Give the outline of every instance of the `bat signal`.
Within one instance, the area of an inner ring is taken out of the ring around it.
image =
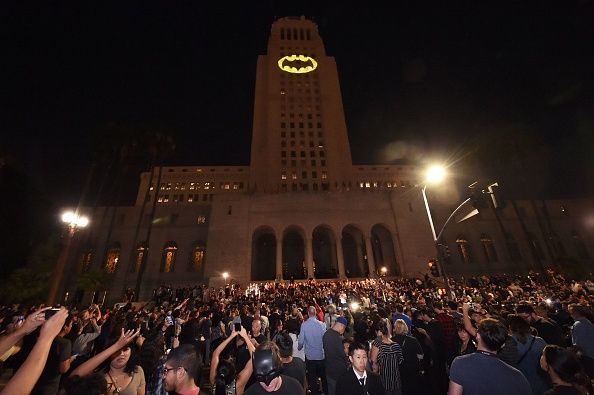
[[[286,72],[299,74],[306,73],[316,70],[318,64],[316,60],[311,57],[303,55],[290,55],[282,57],[278,61],[278,65],[280,69]]]

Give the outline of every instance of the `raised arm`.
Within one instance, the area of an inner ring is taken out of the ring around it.
[[[214,351],[211,357],[211,362],[209,376],[210,383],[214,386],[216,378],[216,370],[219,362],[219,358],[221,353],[226,347],[230,342],[233,339],[239,334],[239,332],[233,331],[230,336],[229,336],[220,344],[217,347]]]
[[[113,354],[128,344],[139,334],[139,330],[136,331],[132,330],[124,331],[124,328],[122,328],[121,336],[115,343],[78,367],[70,374],[72,376],[76,375],[81,376],[85,376],[93,372],[96,368]]]
[[[245,387],[247,383],[253,372],[252,360],[250,359],[246,364],[243,370],[238,374],[236,381],[236,395],[242,395],[245,391]]]
[[[16,330],[0,339],[0,355],[2,355],[7,351],[26,335],[34,331],[38,327],[42,325],[45,321],[45,317],[44,312],[52,307],[46,307],[36,311],[28,316],[26,318],[22,325],[17,328]]]
[[[241,330],[238,333],[244,340],[248,349],[251,354],[255,352],[255,347],[253,343],[251,341],[245,328],[245,327],[242,326]]]
[[[0,393],[3,395],[26,395],[31,393],[45,366],[53,340],[60,332],[68,315],[68,311],[63,308],[47,320],[41,329],[39,337],[36,343],[23,364]],[[38,311],[34,314],[40,313]]]
[[[466,303],[462,303],[462,310],[464,326],[465,330],[473,337],[477,337],[476,336],[477,331],[472,324],[469,314],[469,312],[470,304]]]

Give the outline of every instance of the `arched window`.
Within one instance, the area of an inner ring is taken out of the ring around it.
[[[195,245],[192,251],[188,267],[188,271],[194,272],[198,272],[202,269],[204,262],[205,251],[206,249],[203,242],[199,242],[195,244]]]
[[[551,242],[555,251],[556,255],[558,258],[567,256],[566,252],[565,247],[560,237],[555,233],[549,235],[549,239]]]
[[[576,231],[572,231],[571,233],[574,246],[580,259],[589,259],[590,255],[585,244],[583,240],[580,236]]]
[[[540,243],[537,237],[533,234],[529,232],[527,234],[530,244],[535,254],[537,259],[544,259],[544,253]]]
[[[93,256],[93,252],[91,249],[87,249],[87,250],[83,252],[81,259],[81,267],[83,272],[88,272],[90,268],[92,261]]]
[[[175,242],[170,241],[165,244],[162,252],[162,256],[160,268],[160,271],[165,273],[174,272],[175,261],[177,252],[177,246]]]
[[[522,261],[522,257],[520,249],[517,242],[512,234],[506,232],[506,236],[507,244],[510,254],[512,261],[517,262]]]
[[[116,270],[119,262],[120,256],[120,243],[114,243],[108,248],[106,256],[105,265],[104,265],[106,273],[114,273]]]
[[[470,264],[472,261],[472,254],[470,245],[465,236],[461,235],[459,237],[458,235],[456,242],[459,254],[461,259],[464,264]]]
[[[137,247],[135,257],[134,264],[130,266],[130,272],[133,273],[137,273],[139,272],[144,259],[145,259],[145,254],[147,253],[147,249],[144,243],[139,243]]]
[[[488,262],[497,262],[498,258],[496,250],[494,246],[494,243],[492,239],[489,235],[483,234],[481,236],[481,241],[486,260]]]

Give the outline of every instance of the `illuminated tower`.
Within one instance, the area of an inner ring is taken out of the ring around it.
[[[273,22],[268,43],[267,54],[258,56],[256,81],[251,162],[250,188],[257,192],[311,192],[341,189],[351,181],[352,164],[336,64],[334,58],[326,55],[324,46],[315,23],[304,18],[286,17]]]

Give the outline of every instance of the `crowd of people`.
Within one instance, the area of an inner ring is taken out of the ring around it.
[[[8,378],[1,394],[120,394],[151,395],[212,393],[216,395],[267,394],[341,395],[476,394],[589,394],[594,376],[594,284],[591,279],[569,280],[561,273],[550,271],[525,275],[498,275],[450,279],[446,287],[430,280],[413,278],[319,281],[280,281],[253,283],[243,287],[233,283],[217,289],[200,286],[177,288],[163,285],[156,290],[152,301],[133,303],[134,293],[125,292],[125,301],[112,307],[100,305],[55,307],[12,305],[2,307],[0,317],[0,359],[3,376]]]

